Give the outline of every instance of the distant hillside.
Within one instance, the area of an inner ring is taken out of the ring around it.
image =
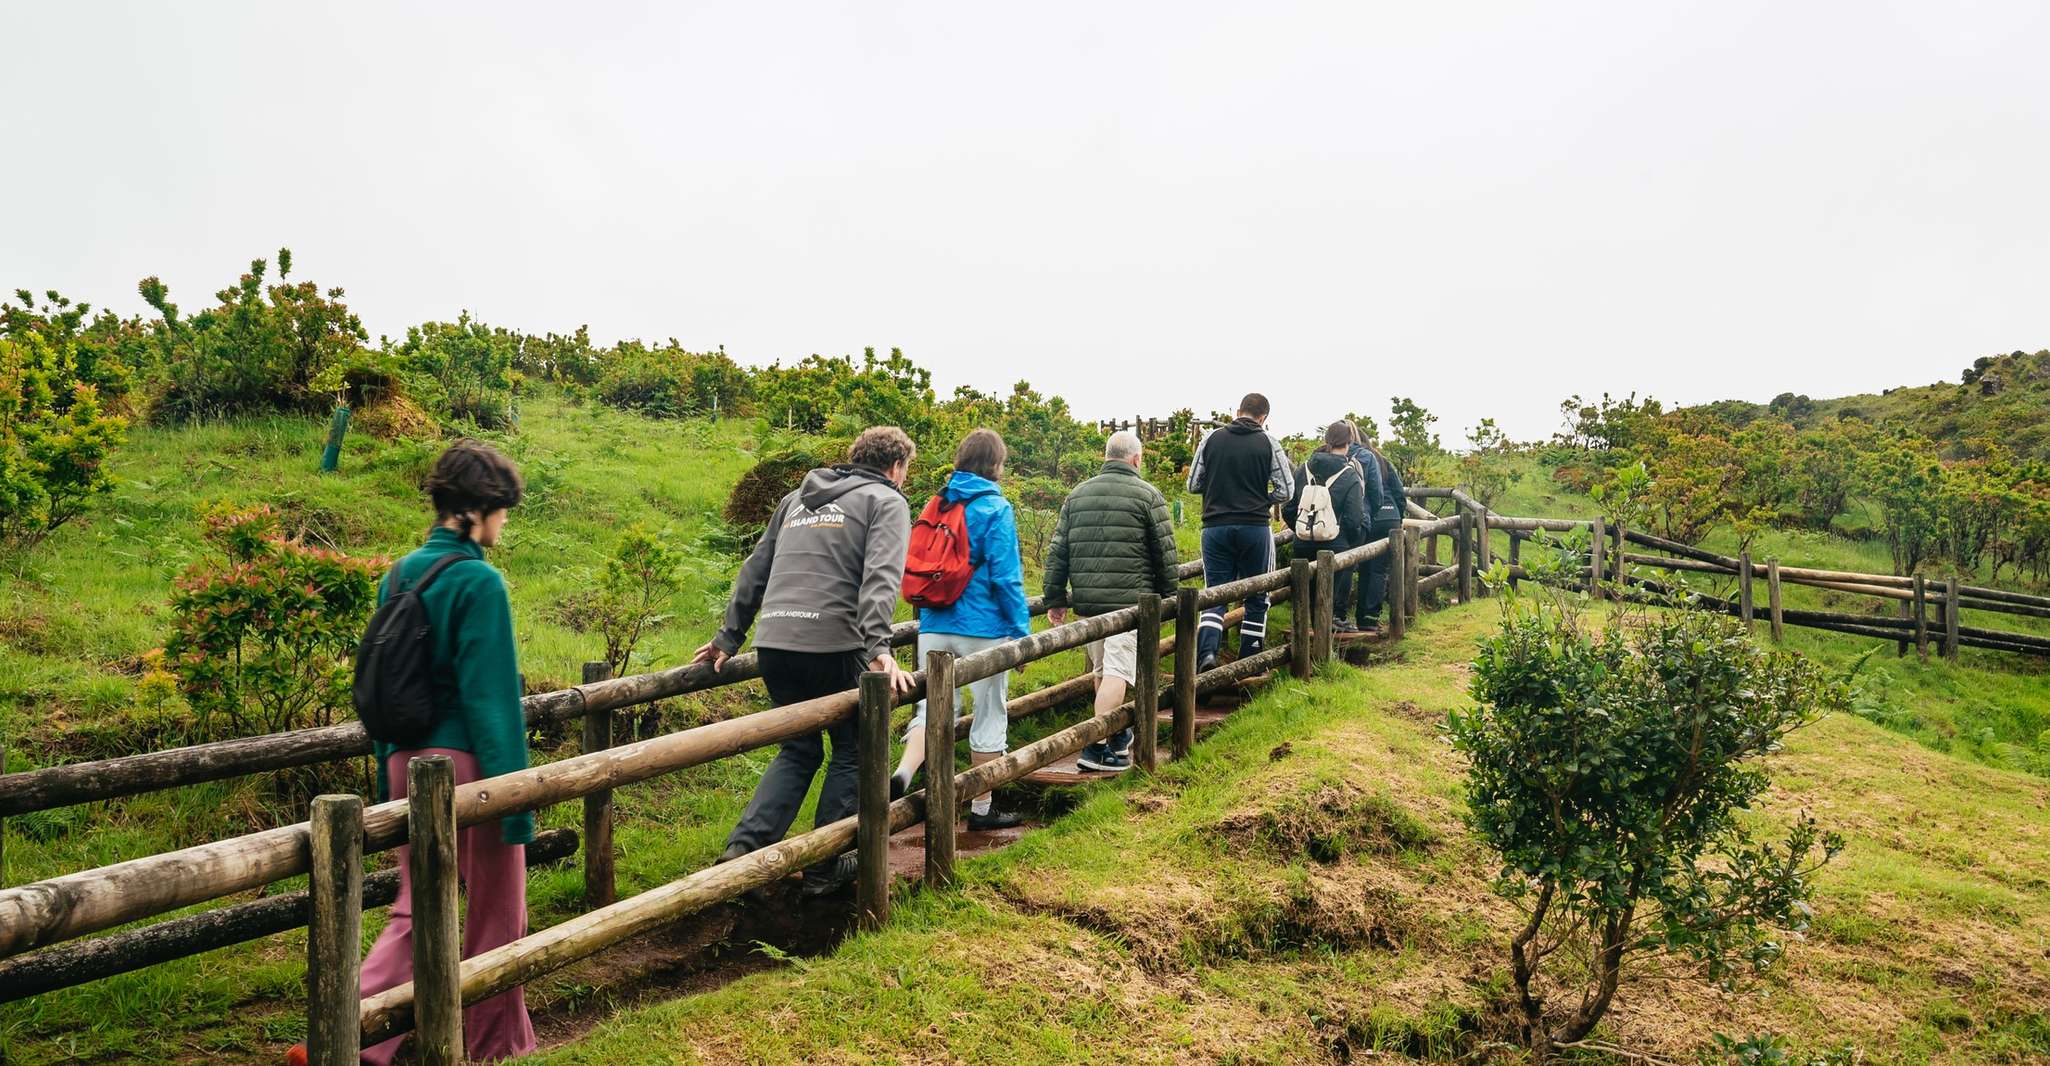
[[[1983,453],[1983,441],[2000,441],[2015,455],[2050,460],[2050,350],[1983,357],[1961,373],[1959,382],[1893,388],[1883,392],[1820,400],[1785,392],[1766,405],[1730,400],[1704,406],[1721,418],[1739,425],[1774,414],[1803,428],[1825,421],[1856,417],[1890,428],[1906,428],[1938,444],[1945,458],[1973,458]]]

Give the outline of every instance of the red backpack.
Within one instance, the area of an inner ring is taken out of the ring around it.
[[[902,592],[904,599],[916,608],[941,608],[951,606],[961,597],[973,573],[965,514],[966,502],[949,503],[941,493],[932,497],[911,527]]]

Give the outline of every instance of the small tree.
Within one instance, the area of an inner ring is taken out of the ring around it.
[[[94,497],[110,491],[114,481],[105,464],[108,456],[125,438],[126,420],[102,413],[96,386],[82,379],[69,341],[55,346],[38,333],[27,332],[17,340],[0,339],[0,545],[17,564],[25,560],[28,549],[81,512]]]
[[[1426,476],[1436,457],[1443,453],[1439,438],[1430,427],[1437,421],[1437,417],[1405,397],[1393,397],[1389,427],[1391,436],[1381,450],[1398,472],[1407,487],[1428,484]]]
[[[1515,446],[1500,429],[1492,418],[1484,418],[1472,430],[1467,437],[1468,449],[1460,458],[1459,473],[1462,488],[1484,506],[1491,507],[1498,497],[1520,476],[1513,464]]]
[[[679,571],[684,560],[680,553],[663,545],[655,536],[638,524],[629,527],[599,574],[595,586],[569,596],[556,606],[556,618],[577,633],[597,633],[605,640],[605,656],[615,675],[624,674],[641,639],[661,628],[670,618],[666,611],[680,587]]]
[[[171,600],[172,633],[165,647],[165,662],[195,714],[198,736],[205,739],[332,724],[350,703],[352,659],[376,600],[376,584],[385,560],[352,558],[285,539],[275,511],[262,506],[243,510],[217,508],[206,517],[205,539],[218,555],[200,561],[181,578]]]
[[[1847,685],[1829,681],[1797,655],[1759,650],[1740,626],[1721,616],[1682,609],[1623,620],[1591,636],[1571,616],[1514,593],[1505,596],[1502,630],[1482,644],[1471,689],[1480,706],[1448,716],[1449,737],[1470,762],[1467,790],[1470,825],[1503,861],[1496,888],[1520,904],[1526,919],[1506,943],[1521,1037],[1538,1059],[1586,1037],[1610,1007],[1629,959],[1644,955],[1690,961],[1702,976],[1728,986],[1770,965],[1782,951],[1769,929],[1805,927],[1810,876],[1842,843],[1802,814],[1780,842],[1760,842],[1739,817],[1768,787],[1758,758],[1776,750],[1786,733],[1847,702]]]

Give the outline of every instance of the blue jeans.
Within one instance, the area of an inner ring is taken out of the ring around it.
[[[1215,586],[1265,573],[1273,569],[1275,558],[1273,536],[1266,524],[1205,527],[1201,534],[1201,548],[1206,586]],[[1269,597],[1264,593],[1255,593],[1244,601],[1244,618],[1241,624],[1240,657],[1255,655],[1264,648],[1265,626]],[[1225,604],[1207,609],[1199,626],[1198,657],[1201,661],[1217,655],[1223,643]]]
[[[1386,599],[1386,592],[1393,559],[1392,553],[1384,553],[1364,563],[1358,586],[1355,621],[1360,626],[1377,625]],[[1374,523],[1370,526],[1369,543],[1387,540],[1390,533],[1400,525],[1399,521]]]

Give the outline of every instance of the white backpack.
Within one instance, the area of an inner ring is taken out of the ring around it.
[[[1339,472],[1321,485],[1310,473],[1307,462],[1303,468],[1305,486],[1299,504],[1294,530],[1298,541],[1312,543],[1324,543],[1337,539],[1342,531],[1330,489],[1331,484],[1357,468],[1355,463],[1347,461]]]

